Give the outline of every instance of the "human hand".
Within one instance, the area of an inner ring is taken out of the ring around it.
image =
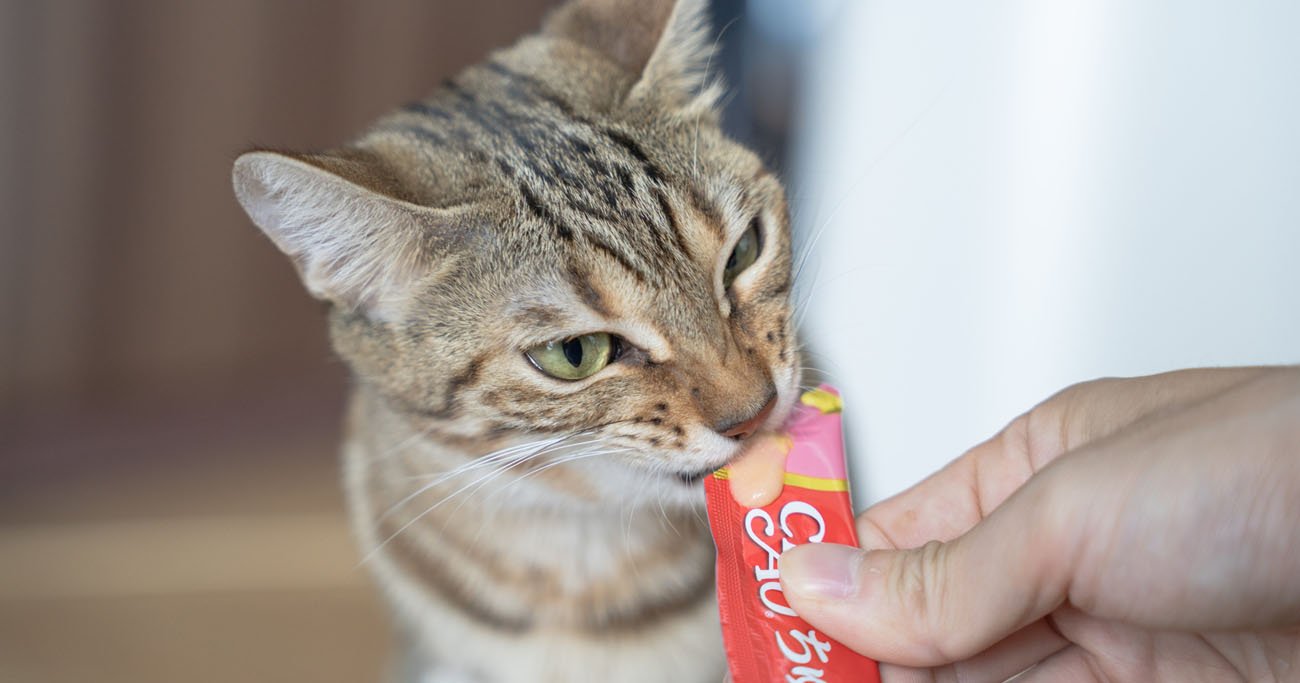
[[[1089,681],[1300,680],[1300,367],[1181,371],[1148,377],[1084,383],[1055,395],[917,486],[864,512],[857,520],[861,549],[811,544],[791,549],[781,559],[784,594],[801,617],[849,647],[881,661],[884,681],[1000,681],[1033,667],[1016,681]]]

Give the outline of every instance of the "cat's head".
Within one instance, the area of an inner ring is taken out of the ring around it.
[[[361,381],[384,396],[394,408],[445,436],[492,443],[524,435],[582,435],[583,444],[599,441],[610,457],[688,495],[687,484],[739,454],[746,434],[778,423],[788,414],[797,393],[799,368],[790,312],[791,264],[788,213],[781,185],[756,156],[722,135],[715,106],[719,87],[705,79],[710,43],[699,0],[574,0],[552,13],[542,31],[455,77],[429,98],[386,116],[350,145],[322,154],[246,153],[234,164],[235,193],[253,220],[294,262],[309,292],[330,304],[334,345]]]

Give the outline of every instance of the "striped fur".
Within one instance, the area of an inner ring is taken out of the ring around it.
[[[251,151],[235,163],[236,194],[254,221],[294,261],[311,293],[329,303],[331,339],[355,376],[344,454],[345,483],[354,524],[367,563],[392,604],[408,651],[398,676],[431,681],[717,681],[723,676],[720,637],[712,591],[712,556],[698,477],[733,458],[744,445],[718,432],[754,414],[775,394],[770,425],[788,416],[800,378],[789,304],[791,270],[787,210],[781,187],[755,156],[723,136],[714,108],[719,87],[702,72],[709,48],[700,0],[572,0],[554,13],[541,32],[454,77],[428,98],[391,112],[346,147],[313,156]],[[627,340],[621,359],[586,380],[564,382],[542,375],[523,356],[535,344],[605,331]],[[763,245],[759,260],[724,290],[721,272],[734,244],[751,225],[759,226]]]

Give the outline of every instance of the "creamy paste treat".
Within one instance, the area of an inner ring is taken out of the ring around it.
[[[735,502],[746,507],[762,507],[768,505],[778,497],[783,489],[787,457],[793,445],[793,439],[788,434],[768,434],[756,437],[754,442],[740,458],[727,466],[729,487]]]

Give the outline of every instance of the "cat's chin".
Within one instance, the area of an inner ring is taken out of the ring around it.
[[[725,460],[716,465],[695,471],[676,472],[671,470],[657,469],[648,480],[640,478],[641,486],[632,497],[620,497],[621,502],[638,499],[642,499],[654,505],[672,508],[702,508],[705,504],[703,480],[725,464]]]
[[[699,485],[703,480],[707,476],[716,470],[716,468],[710,468],[694,472],[678,473],[673,476],[687,487],[693,488]]]
[[[703,480],[736,458],[744,450],[740,449],[734,449],[730,454],[717,458],[715,462],[695,469],[668,473],[666,477],[677,482],[689,489],[702,491],[701,484]]]

